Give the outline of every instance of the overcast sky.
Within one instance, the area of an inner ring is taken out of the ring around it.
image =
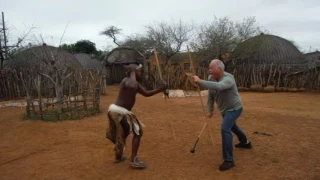
[[[320,0],[240,0],[192,0],[168,0],[154,1],[140,0],[130,1],[119,0],[115,1],[107,0],[64,0],[45,1],[35,0],[0,0],[0,11],[5,12],[5,18],[11,31],[10,38],[15,38],[34,23],[36,29],[32,32],[38,36],[42,35],[47,44],[55,45],[59,45],[60,39],[67,24],[70,22],[65,34],[63,43],[74,43],[79,40],[83,39],[87,39],[95,43],[98,49],[104,50],[110,43],[106,37],[99,35],[99,32],[109,25],[114,25],[122,29],[124,35],[128,35],[144,31],[144,26],[155,21],[168,21],[175,20],[192,21],[199,23],[212,20],[214,16],[221,17],[227,16],[232,20],[241,20],[246,17],[251,16],[255,16],[258,24],[274,34],[296,42],[301,47],[303,51],[308,52],[312,46],[311,51],[320,50]]]

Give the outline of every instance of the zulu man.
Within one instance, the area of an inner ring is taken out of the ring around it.
[[[132,168],[144,168],[146,167],[145,163],[139,160],[137,156],[141,138],[143,134],[142,128],[144,126],[137,116],[131,112],[136,100],[136,94],[139,93],[144,96],[148,97],[152,96],[161,92],[165,92],[167,85],[165,81],[161,81],[160,84],[161,87],[158,89],[148,91],[139,83],[139,79],[141,75],[142,65],[132,64],[127,65],[123,66],[130,71],[126,72],[128,76],[124,78],[120,84],[120,88],[119,93],[117,99],[115,103],[110,105],[108,112],[109,126],[106,134],[107,138],[115,144],[115,156],[116,162],[123,162],[127,158],[123,155],[126,143],[126,140],[131,131],[133,132],[132,147],[132,151],[130,161]]]

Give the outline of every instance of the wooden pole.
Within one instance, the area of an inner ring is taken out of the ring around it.
[[[38,75],[38,93],[39,105],[40,117],[42,121],[43,119],[43,114],[42,105],[41,90],[41,75]]]
[[[86,112],[87,117],[89,115],[87,107],[87,94],[89,87],[89,80],[87,76],[86,80],[85,89],[84,89],[82,94],[84,103],[84,108]]]
[[[1,40],[2,42],[1,37],[0,35],[0,62],[1,60],[0,70],[4,69],[3,68],[3,64],[4,58],[2,49],[2,45]]]
[[[4,17],[4,12],[2,12],[2,23],[3,27],[4,41],[5,56],[5,60],[6,59],[8,58],[7,53],[8,53],[7,46],[6,31]]]
[[[162,78],[162,74],[161,69],[157,55],[157,52],[155,47],[154,49],[155,57],[158,69],[159,75],[161,80],[163,80]],[[173,126],[170,120],[169,119],[169,123],[171,127],[174,138],[175,142],[176,141],[176,137]],[[168,111],[167,107],[167,103],[166,98],[167,98],[165,94],[164,96],[165,100],[165,103],[166,111]]]
[[[214,141],[213,141],[211,129],[208,122],[209,122],[208,119],[208,117],[207,117],[205,109],[204,104],[201,97],[200,86],[197,84],[196,83],[197,86],[199,97],[202,105],[203,111],[206,121],[206,122],[200,134],[201,134],[205,126],[208,125],[208,126],[210,133],[211,134],[209,134],[213,144],[214,146]],[[189,48],[189,46],[187,46],[188,52],[190,63],[191,68],[194,75],[196,75],[195,72],[192,59],[191,56]]]
[[[158,72],[161,80],[162,80],[162,73],[160,67],[159,61],[157,56],[157,52],[155,48],[154,49],[155,57],[157,65]]]

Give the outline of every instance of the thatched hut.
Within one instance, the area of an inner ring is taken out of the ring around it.
[[[7,69],[14,69],[18,70],[19,69],[34,68],[38,68],[44,71],[47,71],[51,69],[52,65],[56,66],[57,68],[62,69],[66,67],[74,69],[82,69],[82,66],[72,54],[65,50],[51,46],[44,45],[42,46],[38,46],[27,49],[19,53],[12,59],[7,61],[5,64],[4,68]]]
[[[229,65],[227,70],[235,75],[238,85],[243,88],[250,88],[254,90],[262,91],[264,89],[269,89],[272,91],[281,87],[287,87],[289,83],[286,77],[289,74],[306,69],[308,66],[307,62],[303,55],[294,44],[287,40],[278,36],[265,34],[261,34],[251,38],[239,44],[232,53],[231,60],[231,64]]]
[[[101,62],[97,59],[92,56],[92,55],[84,53],[78,53],[73,55],[75,56],[75,57],[79,62],[84,70],[87,70],[95,72],[99,75],[102,81],[101,84],[103,87],[101,93],[104,94],[106,93],[106,83],[105,68],[103,67],[103,63]],[[90,78],[89,79],[89,88],[92,88],[94,85],[91,84]],[[89,77],[86,73],[86,77]],[[83,80],[86,81],[87,79],[87,78]]]
[[[78,60],[81,65],[82,65],[83,69],[90,70],[101,71],[103,70],[103,66],[102,62],[101,62],[89,54],[83,53],[77,53],[75,54],[74,55],[77,60]]]
[[[27,101],[27,117],[30,118],[50,119],[54,118],[61,119],[73,119],[95,114],[100,111],[101,76],[99,73],[91,72],[88,73],[88,70],[97,68],[102,70],[102,66],[90,66],[94,63],[85,64],[84,58],[78,61],[76,57],[70,53],[62,49],[50,46],[44,45],[26,49],[15,55],[14,59],[8,60],[5,64],[5,70],[1,72],[5,77],[4,83],[0,82],[0,93],[5,95],[4,98],[17,98],[26,97]]]
[[[307,62],[308,62],[309,68],[312,68],[320,65],[320,53],[317,49],[317,51],[308,53],[305,53],[304,56]]]
[[[41,91],[43,95],[47,95],[51,93],[55,89],[55,84],[60,84],[63,82],[70,85],[71,83],[75,84],[76,82],[70,80],[68,74],[73,70],[81,70],[82,66],[72,54],[62,49],[50,46],[45,45],[41,46],[32,47],[22,51],[15,55],[13,59],[7,60],[5,63],[4,70],[8,81],[10,81],[7,86],[5,83],[1,89],[6,89],[6,94],[11,98],[17,97],[32,96],[37,96],[37,86],[39,74],[42,74],[41,83],[43,90]]]
[[[123,64],[128,63],[139,63],[143,65],[144,75],[148,74],[148,64],[146,60],[142,54],[138,51],[132,48],[128,47],[117,47],[107,54],[104,59],[103,64],[106,69],[107,83],[107,84],[120,83],[122,80],[126,75],[125,73],[126,71],[123,66]]]

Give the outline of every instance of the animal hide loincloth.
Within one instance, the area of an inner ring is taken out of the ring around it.
[[[145,127],[143,123],[130,111],[120,106],[114,105],[116,104],[111,104],[109,107],[108,114],[112,121],[113,119],[114,123],[119,123],[120,125],[120,121],[125,117],[126,120],[130,126],[130,132],[134,131],[134,133],[138,135],[140,134],[139,132],[142,127]]]

